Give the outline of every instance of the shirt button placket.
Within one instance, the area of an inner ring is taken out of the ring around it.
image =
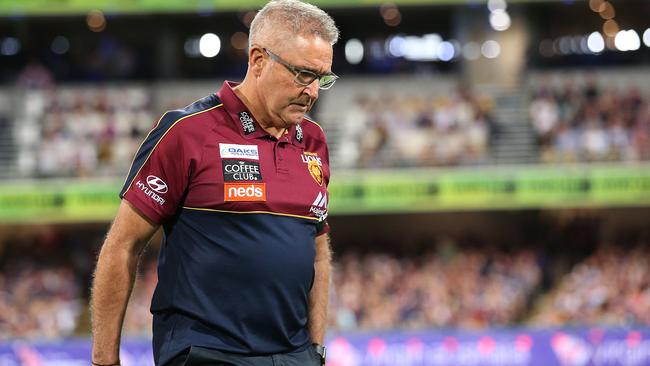
[[[288,175],[289,171],[286,162],[286,149],[287,141],[286,137],[283,137],[277,141],[275,145],[275,150],[276,162],[277,172],[280,174],[284,174]]]

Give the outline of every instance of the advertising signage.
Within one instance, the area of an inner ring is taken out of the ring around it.
[[[328,359],[327,366],[650,366],[650,330],[646,328],[630,329],[579,328],[573,329],[546,329],[504,328],[478,332],[444,329],[405,332],[395,331],[354,334],[331,334],[326,341]],[[0,365],[12,366],[27,365],[53,366],[58,365],[86,365],[90,359],[91,345],[89,340],[73,340],[51,343],[37,343],[11,342],[0,345]],[[127,340],[122,343],[120,358],[122,366],[154,366],[149,340]]]
[[[629,207],[650,206],[650,164],[632,166],[613,166],[594,165],[566,167],[536,166],[520,168],[488,168],[432,169],[347,172],[334,172],[329,188],[329,215],[357,214],[433,212],[437,211],[568,208],[603,207]],[[49,180],[35,181],[0,183],[0,223],[59,222],[98,222],[111,220],[119,204],[118,193],[122,184],[122,180]]]
[[[0,4],[0,16],[58,15],[78,15],[85,14],[92,10],[98,10],[112,14],[127,13],[155,13],[178,12],[189,13],[196,12],[203,13],[213,11],[259,9],[267,2],[263,0],[2,0]],[[378,6],[386,2],[381,0],[313,0],[309,2],[324,8]],[[394,0],[390,2],[399,5],[439,5],[484,4],[486,0]],[[510,0],[510,2],[532,2],[541,0]]]

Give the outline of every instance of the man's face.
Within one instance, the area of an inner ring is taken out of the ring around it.
[[[278,61],[273,60],[264,50],[260,50],[264,55],[264,64],[258,80],[258,90],[260,98],[267,113],[275,127],[289,127],[300,122],[305,114],[311,109],[319,94],[319,85],[317,79],[307,86],[301,85],[295,81],[295,74],[284,65]],[[269,52],[273,53],[296,69],[308,70],[320,75],[331,71],[332,59],[332,47],[327,41],[315,36],[310,37],[296,36],[275,49],[267,48]]]

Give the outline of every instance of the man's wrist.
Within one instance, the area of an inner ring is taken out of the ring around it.
[[[121,364],[119,360],[117,362],[111,363],[100,363],[92,361],[91,362],[92,366],[121,366]]]

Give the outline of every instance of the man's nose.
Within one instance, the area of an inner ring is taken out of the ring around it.
[[[305,92],[311,99],[315,100],[318,98],[319,92],[319,83],[318,79],[315,79],[314,81],[305,87]]]

